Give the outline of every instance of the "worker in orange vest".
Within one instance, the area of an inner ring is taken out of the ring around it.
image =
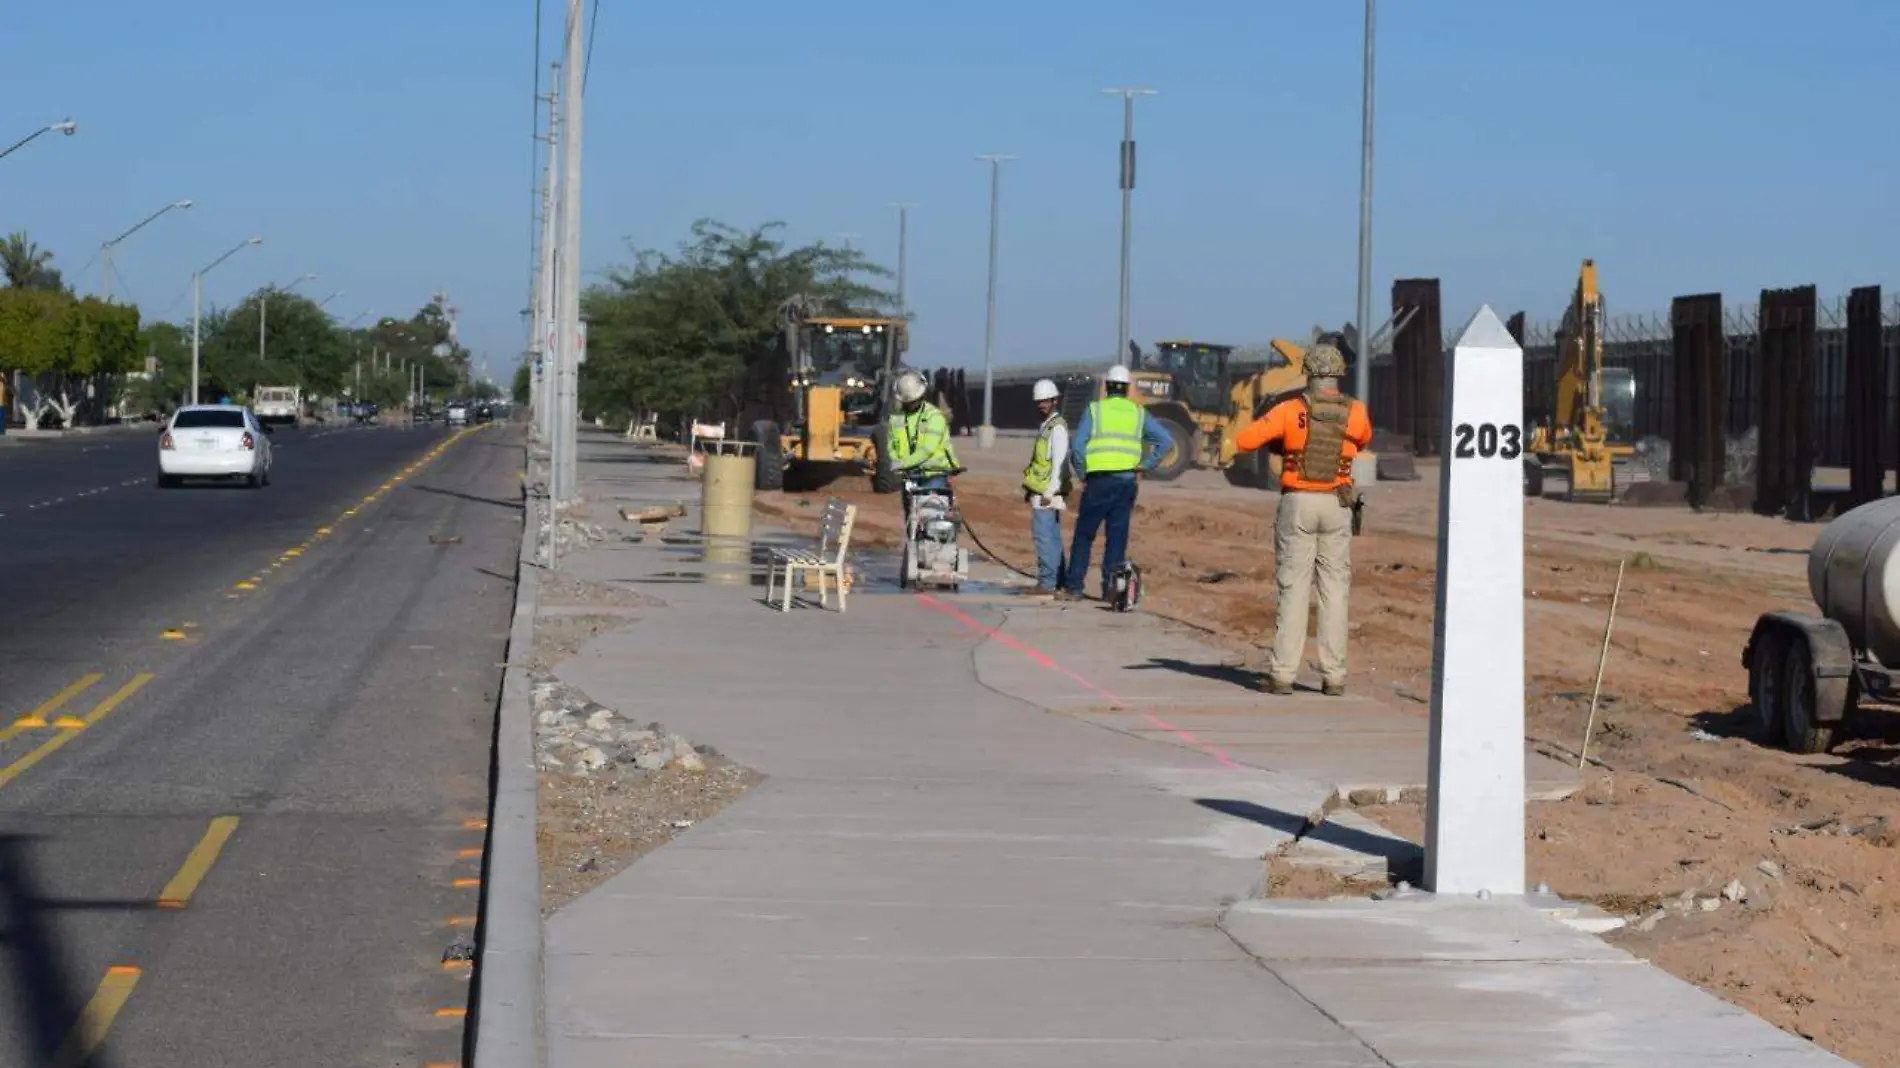
[[[1238,435],[1236,445],[1242,453],[1269,447],[1283,455],[1281,494],[1276,514],[1275,535],[1277,605],[1267,684],[1270,693],[1291,694],[1306,644],[1309,603],[1317,579],[1319,668],[1325,695],[1343,696],[1347,674],[1348,604],[1351,577],[1350,545],[1355,497],[1352,476],[1353,459],[1372,442],[1373,427],[1365,404],[1341,392],[1339,382],[1347,367],[1338,347],[1324,342],[1314,345],[1304,360],[1308,383],[1302,395],[1280,402]]]

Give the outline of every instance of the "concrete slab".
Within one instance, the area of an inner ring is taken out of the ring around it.
[[[1386,902],[1249,902],[1230,911],[1223,927],[1275,975],[1361,1038],[1388,1064],[1458,1067],[1516,1064],[1727,1066],[1742,1063],[1788,1068],[1844,1068],[1844,1061],[1586,934],[1572,930],[1520,900],[1440,900],[1422,895]]]

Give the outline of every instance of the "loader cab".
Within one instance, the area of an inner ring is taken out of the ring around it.
[[[868,427],[875,425],[884,408],[892,381],[908,343],[904,323],[895,319],[830,317],[810,319],[799,325],[799,343],[793,367],[793,386],[799,393],[816,386],[835,388],[839,393],[840,408],[847,426]]]
[[[1226,406],[1231,384],[1230,359],[1233,346],[1187,341],[1166,341],[1156,343],[1153,354],[1142,361],[1138,371],[1149,372],[1152,377],[1164,377],[1171,383],[1166,397],[1146,396],[1146,400],[1169,399],[1182,403],[1194,412],[1218,412]],[[1141,388],[1143,375],[1135,376],[1137,389]]]

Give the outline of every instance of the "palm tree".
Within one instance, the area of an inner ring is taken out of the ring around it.
[[[0,245],[0,271],[9,285],[16,288],[57,289],[61,283],[59,271],[51,267],[53,253],[42,249],[23,232],[13,232]]]

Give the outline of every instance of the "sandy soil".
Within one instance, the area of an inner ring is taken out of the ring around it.
[[[1558,756],[1580,748],[1619,561],[1627,563],[1590,754],[1596,759],[1587,788],[1566,802],[1533,804],[1527,829],[1531,880],[1637,918],[1612,940],[1716,994],[1864,1065],[1900,1067],[1900,1016],[1882,1009],[1900,969],[1900,835],[1887,829],[1900,776],[1900,718],[1869,717],[1860,738],[1832,757],[1798,757],[1751,741],[1741,649],[1758,613],[1775,608],[1810,610],[1803,555],[1818,528],[1760,517],[1537,500],[1527,506],[1528,734]],[[1145,569],[1145,608],[1207,629],[1258,669],[1272,631],[1272,514],[1277,495],[1227,486],[1218,474],[1195,471],[1175,484],[1144,484],[1130,553]],[[1369,486],[1368,531],[1354,542],[1352,685],[1424,717],[1429,693],[1435,562],[1436,471],[1421,464],[1422,481]],[[959,498],[977,536],[1012,565],[1033,563],[1024,506],[1013,486],[1028,443],[1003,439],[989,455],[960,442],[972,470],[958,481]],[[892,546],[898,530],[898,505],[852,478],[805,499],[834,493],[860,503],[859,540]],[[1422,813],[1411,804],[1364,810],[1391,830],[1420,840]],[[802,529],[814,512],[790,495],[761,495],[758,510]]]

